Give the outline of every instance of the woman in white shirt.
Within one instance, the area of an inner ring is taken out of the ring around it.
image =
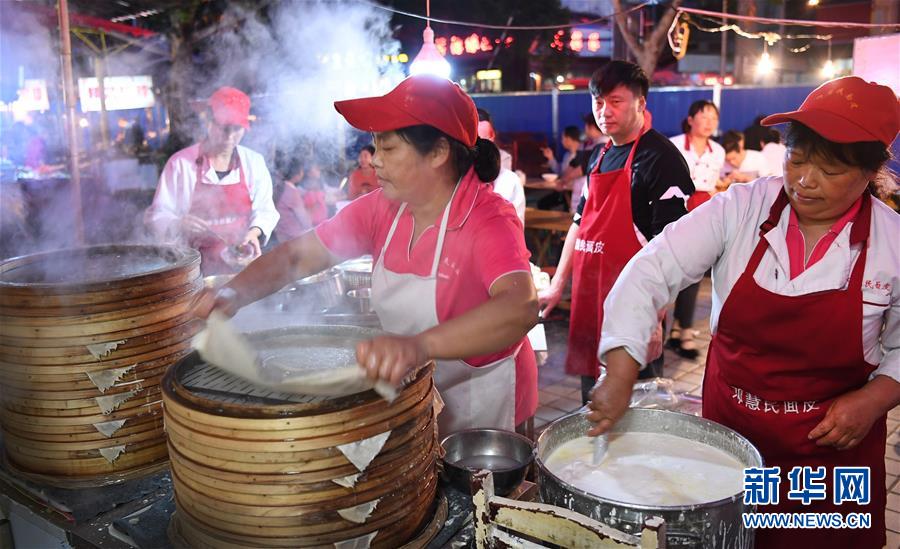
[[[670,138],[684,157],[690,169],[695,191],[687,201],[687,209],[690,211],[708,200],[716,193],[720,180],[720,172],[725,161],[725,150],[711,138],[718,130],[719,116],[719,109],[713,102],[706,100],[697,100],[690,105],[688,115],[682,123],[684,133]],[[699,354],[696,344],[693,339],[693,322],[699,288],[699,282],[685,288],[676,297],[673,317],[674,321],[666,344],[681,356],[692,360],[697,358]]]
[[[739,182],[748,182],[760,177],[771,175],[775,175],[761,151],[746,149],[744,133],[732,130],[725,133],[722,140],[722,146],[725,151],[725,162],[721,170],[722,186],[726,188],[732,183]]]
[[[739,431],[759,448],[768,467],[780,466],[780,499],[761,510],[788,513],[871,512],[870,529],[757,529],[757,547],[880,548],[885,544],[885,448],[887,412],[900,402],[900,216],[871,195],[889,157],[889,147],[900,129],[900,106],[892,90],[853,76],[832,80],[814,90],[797,111],[769,116],[766,125],[790,122],[786,135],[785,177],[761,178],[749,184],[736,185],[667,228],[627,264],[606,301],[604,327],[598,356],[608,372],[603,384],[593,391],[589,419],[595,424],[589,434],[605,433],[624,413],[656,319],[656,311],[685,286],[698,280],[712,267],[713,289],[710,344],[703,386],[703,416]],[[868,467],[871,473],[870,502],[837,501],[832,472],[837,467]],[[789,495],[791,469],[802,466],[825,467],[827,498],[806,504]]]
[[[762,147],[760,151],[765,159],[770,175],[783,176],[783,166],[785,155],[785,146],[781,144],[781,135],[775,128],[766,128],[767,130],[763,135],[761,142]]]

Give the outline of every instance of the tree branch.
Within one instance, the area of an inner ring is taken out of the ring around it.
[[[627,27],[627,16],[623,12],[622,4],[620,0],[612,0],[616,23],[628,47],[639,59],[643,53],[643,48],[638,42],[636,38]]]

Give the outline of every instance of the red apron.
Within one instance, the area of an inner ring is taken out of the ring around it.
[[[227,246],[240,244],[248,229],[252,210],[252,204],[243,168],[238,157],[236,153],[240,178],[237,184],[213,184],[204,182],[203,167],[209,165],[202,156],[197,160],[197,182],[193,194],[189,213],[207,222],[211,231],[221,238],[211,235],[201,235],[192,239],[190,244],[201,252],[201,269],[204,275],[235,273],[236,269],[224,262],[221,256]]]
[[[625,265],[642,247],[635,233],[631,203],[631,173],[632,161],[640,139],[638,135],[622,169],[603,173],[599,172],[603,157],[612,145],[610,140],[601,151],[596,167],[588,179],[589,191],[577,235],[573,260],[573,273],[568,350],[565,368],[567,374],[598,377],[600,364],[597,357],[602,325],[604,300]],[[644,133],[650,124],[645,120]]]
[[[689,198],[686,204],[686,208],[688,212],[692,211],[704,203],[710,200],[712,196],[709,192],[701,191],[695,191]]]
[[[852,271],[846,291],[831,290],[798,296],[780,296],[758,286],[753,277],[769,244],[762,235],[776,225],[788,200],[783,190],[771,208],[768,220],[761,226],[761,237],[746,268],[723,305],[717,331],[710,344],[703,386],[703,416],[732,428],[746,437],[760,450],[767,466],[781,466],[779,505],[759,505],[757,512],[809,512],[872,513],[871,529],[758,529],[756,546],[762,549],[816,549],[881,548],[885,543],[885,465],[886,419],[882,416],[859,445],[847,451],[818,446],[806,436],[822,419],[835,398],[864,386],[876,366],[866,363],[862,343],[862,283],[871,215],[871,199],[867,194],[851,230],[851,244],[863,242],[862,251]],[[871,502],[867,506],[852,503],[832,504],[834,466],[870,466]],[[790,486],[787,474],[795,466],[826,467],[827,499],[806,505],[786,497]]]

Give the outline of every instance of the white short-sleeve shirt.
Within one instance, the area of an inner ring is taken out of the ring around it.
[[[716,192],[716,185],[719,179],[721,170],[725,162],[725,152],[721,145],[712,140],[708,140],[707,149],[699,154],[692,148],[689,137],[685,134],[680,134],[670,138],[684,157],[690,170],[690,174],[696,190],[711,193]]]

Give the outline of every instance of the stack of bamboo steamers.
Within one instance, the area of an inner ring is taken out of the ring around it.
[[[389,404],[371,391],[338,398],[291,398],[253,387],[210,366],[193,354],[170,370],[163,381],[166,426],[177,510],[168,527],[175,546],[202,549],[292,548],[306,547],[367,548],[424,547],[420,527],[433,515],[437,485],[432,366],[426,368]]]
[[[8,466],[46,481],[88,481],[92,479],[125,478],[150,471],[165,462],[167,456],[162,417],[160,383],[165,370],[190,352],[191,338],[202,326],[190,316],[190,303],[202,284],[197,251],[174,247],[129,245],[125,246],[99,246],[35,254],[0,263],[0,418]]]

